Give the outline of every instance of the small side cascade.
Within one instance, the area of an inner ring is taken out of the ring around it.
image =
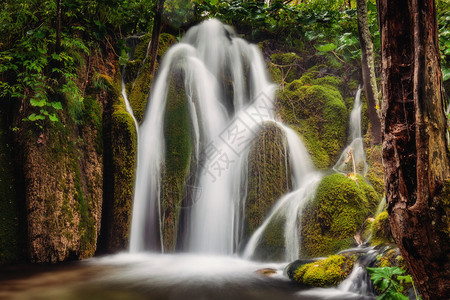
[[[336,163],[333,168],[336,172],[345,173],[345,174],[354,173],[358,173],[364,176],[368,172],[368,167],[365,156],[363,141],[361,133],[361,110],[362,112],[361,93],[362,89],[363,88],[359,87],[355,97],[354,104],[353,108],[350,115],[350,138],[351,142],[345,149]]]
[[[243,253],[243,258],[250,259],[254,258],[257,253],[258,247],[264,234],[270,223],[277,219],[284,220],[284,244],[285,250],[284,261],[292,261],[299,258],[300,252],[299,246],[301,237],[299,233],[301,216],[304,205],[315,195],[316,188],[322,177],[321,174],[315,171],[309,156],[304,146],[294,131],[285,125],[278,123],[277,125],[283,130],[286,136],[292,176],[292,181],[293,191],[285,195],[279,199],[261,226],[252,235]]]
[[[370,248],[366,248],[367,252],[360,257],[354,267],[350,275],[338,286],[338,290],[344,292],[348,292],[355,293],[360,295],[369,296],[374,296],[373,286],[370,280],[370,277],[367,272],[366,267],[372,266],[375,263],[377,255],[379,254],[379,251]]]

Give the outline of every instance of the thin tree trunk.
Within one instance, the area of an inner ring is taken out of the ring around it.
[[[371,37],[368,25],[367,6],[367,0],[357,0],[357,15],[359,38],[361,46],[361,61],[364,90],[366,98],[372,137],[372,144],[381,144],[381,123],[376,109],[379,108],[378,97],[378,91],[377,87],[374,63],[373,43]]]
[[[424,299],[446,299],[450,293],[450,251],[447,214],[449,197],[449,154],[445,138],[447,128],[443,101],[442,76],[440,68],[439,46],[437,36],[436,8],[434,0],[378,0],[378,7],[382,44],[382,91],[383,95],[382,116],[383,150],[383,163],[385,170],[385,185],[391,231],[412,274],[421,294]]]
[[[152,32],[151,41],[149,52],[150,60],[149,67],[149,71],[153,77],[154,73],[156,67],[156,63],[159,44],[159,39],[162,27],[162,14],[165,0],[158,0],[154,20]]]
[[[56,31],[56,35],[55,52],[59,54],[61,50],[61,0],[56,0],[57,4],[57,18]]]

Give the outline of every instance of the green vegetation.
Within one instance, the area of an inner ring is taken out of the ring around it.
[[[301,253],[307,257],[317,257],[332,254],[349,247],[353,245],[353,237],[358,232],[367,216],[374,212],[377,206],[379,200],[379,196],[370,185],[366,183],[364,178],[358,175],[354,180],[342,174],[333,174],[323,178],[317,189],[316,195],[312,201],[308,203],[304,210],[302,220],[302,245]]]
[[[163,194],[162,205],[164,228],[164,244],[166,251],[172,251],[175,247],[176,237],[180,208],[182,204],[183,193],[185,188],[185,179],[188,175],[192,149],[191,141],[190,120],[187,101],[186,97],[183,77],[179,69],[169,80],[164,128],[164,132],[166,144],[165,152],[166,154],[163,178]]]
[[[408,300],[409,298],[402,293],[404,291],[407,284],[412,284],[413,287],[416,294],[416,299],[421,299],[417,295],[413,282],[411,275],[404,275],[405,271],[398,267],[393,267],[371,268],[368,267],[367,270],[371,277],[371,279],[378,290],[380,296],[377,297],[377,300],[385,300],[389,299],[402,300]]]
[[[152,78],[150,72],[148,71],[150,60],[150,58],[146,58],[147,47],[150,40],[150,35],[145,35],[140,41],[135,50],[135,59],[129,63],[131,67],[131,72],[136,74],[137,78],[131,78],[127,85],[129,92],[129,100],[136,118],[139,123],[142,122],[149,94]],[[163,33],[160,36],[159,43],[158,58],[161,58],[167,50],[175,41],[175,37],[169,34]],[[128,63],[127,65],[126,74],[128,71]]]
[[[293,278],[296,282],[315,287],[325,287],[336,286],[346,278],[350,273],[354,264],[354,258],[340,255],[332,255],[324,259],[300,266],[294,273]]]
[[[389,244],[394,243],[390,230],[388,218],[388,214],[385,210],[378,215],[372,223],[371,226],[371,231],[372,233],[370,241],[372,245],[376,246],[377,245],[385,245]]]
[[[286,153],[284,147],[284,137],[280,129],[272,123],[266,123],[261,129],[255,141],[250,150],[249,156],[248,179],[248,191],[245,212],[246,227],[244,236],[248,237],[261,225],[265,217],[269,213],[270,209],[277,200],[288,191],[290,183],[289,171],[286,165]],[[282,245],[284,244],[283,234],[281,233]]]
[[[316,67],[311,69],[300,78],[286,85],[285,90],[281,92],[276,105],[284,122],[293,126],[300,134],[303,138],[306,146],[316,166],[320,168],[326,168],[333,164],[335,159],[343,147],[346,140],[347,120],[347,110],[339,89],[341,82],[338,78],[332,76],[318,77],[320,67]]]

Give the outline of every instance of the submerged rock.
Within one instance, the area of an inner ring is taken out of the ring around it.
[[[317,257],[332,254],[349,247],[354,244],[353,238],[355,234],[361,227],[364,221],[369,215],[375,211],[379,200],[379,196],[371,186],[367,183],[363,177],[357,175],[355,179],[350,178],[345,175],[336,173],[323,178],[317,189],[316,197],[305,207],[302,220],[302,238],[301,253],[307,257]]]
[[[266,276],[268,276],[268,277],[277,273],[277,270],[272,268],[263,268],[265,269],[260,269],[255,271],[255,273]]]

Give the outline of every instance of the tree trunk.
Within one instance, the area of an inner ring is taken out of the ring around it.
[[[58,55],[60,53],[61,49],[61,0],[56,0],[57,4],[57,18],[56,23],[57,21],[56,28],[56,36],[55,51]]]
[[[367,0],[357,0],[357,15],[359,38],[361,46],[361,61],[363,82],[365,95],[366,97],[372,136],[372,144],[381,144],[381,125],[377,110],[379,108],[378,97],[378,92],[375,73],[374,61],[373,44],[368,26],[367,7]]]
[[[156,67],[156,63],[159,44],[159,39],[161,31],[162,25],[162,14],[165,0],[158,0],[154,20],[151,39],[149,53],[148,51],[148,56],[150,56],[150,59],[149,70],[152,76],[153,76]]]
[[[449,154],[445,138],[447,128],[444,110],[442,80],[437,33],[435,0],[377,0],[382,42],[382,83],[383,103],[382,108],[383,162],[385,170],[385,186],[391,230],[405,260],[424,299],[446,299],[450,293],[450,249],[448,232],[449,224],[447,215],[449,198]]]

